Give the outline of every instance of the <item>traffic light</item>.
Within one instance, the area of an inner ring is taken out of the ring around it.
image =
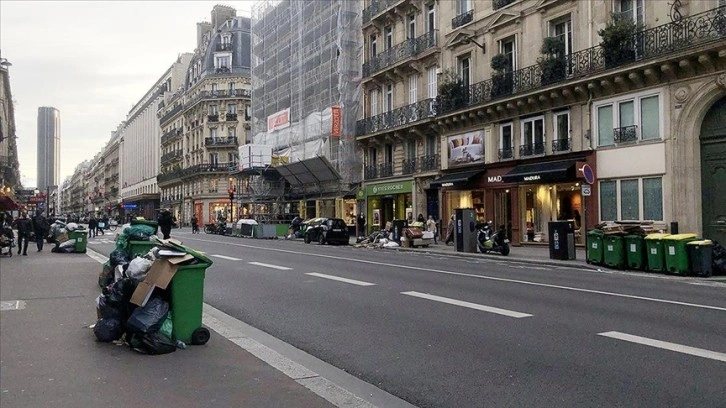
[[[233,201],[234,199],[235,192],[235,188],[233,187],[231,188],[228,189],[228,190],[230,201]]]

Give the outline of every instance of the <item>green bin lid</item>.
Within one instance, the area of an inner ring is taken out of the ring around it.
[[[679,240],[694,239],[698,236],[697,235],[692,233],[683,233],[685,234],[680,234],[670,235],[666,237],[662,238],[664,239],[669,240]]]
[[[708,240],[700,240],[688,242],[687,245],[688,245],[709,246],[713,244],[713,242],[714,241],[706,239]]]
[[[670,234],[664,233],[654,233],[646,236],[645,239],[652,240],[660,240],[665,238],[666,237],[670,236]]]

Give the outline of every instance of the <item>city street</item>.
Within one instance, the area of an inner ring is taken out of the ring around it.
[[[726,396],[723,380],[726,376],[726,285],[716,282],[658,279],[648,275],[612,274],[571,267],[560,267],[487,259],[347,247],[307,245],[300,241],[242,239],[201,234],[193,236],[189,230],[174,230],[172,236],[210,256],[216,262],[205,277],[205,303],[419,407],[525,406],[530,407],[575,406],[635,406],[646,407],[687,406],[722,407]],[[90,239],[89,248],[106,255],[113,249],[112,235]]]

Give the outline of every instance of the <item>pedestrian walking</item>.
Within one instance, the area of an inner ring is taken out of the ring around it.
[[[168,209],[162,209],[159,216],[157,220],[159,228],[163,235],[163,239],[170,239],[170,233],[173,223],[174,223],[172,215]]]
[[[44,242],[48,233],[49,228],[49,224],[47,220],[43,215],[42,210],[37,210],[36,215],[32,218],[31,222],[34,233],[38,252],[42,251]]]
[[[437,244],[437,236],[438,234],[436,222],[434,219],[432,215],[428,215],[428,219],[426,222],[426,230],[433,233],[434,239],[434,243]]]
[[[18,254],[21,254],[22,249],[22,254],[27,256],[27,250],[28,244],[32,234],[32,224],[30,220],[27,216],[27,212],[22,212],[18,218],[12,223],[13,227],[17,229],[18,233]]]
[[[198,219],[195,213],[194,216],[193,214],[190,221],[192,228],[192,233],[199,233],[198,223]]]
[[[96,237],[97,233],[98,224],[98,220],[96,219],[95,215],[91,215],[88,222],[89,233],[89,237]]]
[[[455,216],[452,214],[448,223],[447,228],[447,236],[445,242],[447,246],[451,241],[453,244],[454,238],[455,220]]]

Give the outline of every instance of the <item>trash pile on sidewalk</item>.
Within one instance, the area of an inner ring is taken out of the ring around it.
[[[119,237],[116,248],[111,254],[99,277],[99,284],[104,288],[96,300],[98,320],[93,328],[98,341],[107,342],[122,341],[136,351],[146,354],[166,354],[190,344],[198,345],[205,344],[209,339],[209,331],[201,326],[204,272],[213,263],[207,257],[173,239],[163,240],[156,238],[155,226],[138,224],[125,229]]]
[[[593,230],[599,230],[605,235],[617,234],[626,235],[636,235],[644,237],[653,233],[662,233],[668,230],[667,223],[660,221],[608,221],[595,226]]]
[[[397,247],[400,245],[394,241],[390,239],[390,234],[386,229],[378,231],[375,231],[367,237],[358,240],[354,246],[354,247],[359,248],[384,248]]]
[[[73,222],[66,224],[61,221],[55,221],[50,227],[48,239],[55,243],[55,245],[50,251],[54,253],[86,253],[88,231],[83,226]]]

